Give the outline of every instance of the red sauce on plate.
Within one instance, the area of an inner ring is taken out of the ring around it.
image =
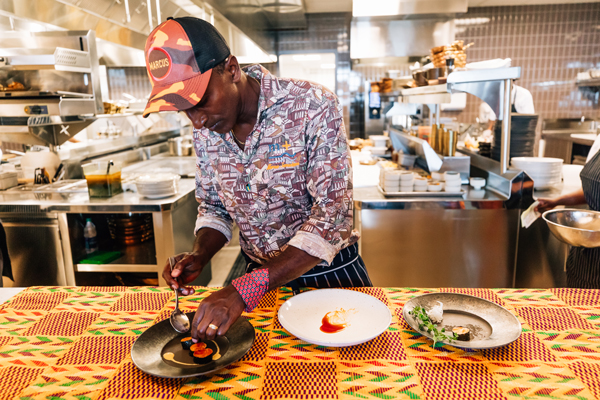
[[[334,324],[329,321],[329,314],[327,314],[323,317],[322,322],[322,324],[320,328],[321,331],[327,333],[335,333],[340,331],[344,329],[346,326],[345,324]]]

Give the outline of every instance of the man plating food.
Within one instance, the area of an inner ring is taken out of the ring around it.
[[[194,144],[197,157],[196,195],[199,205],[195,231],[196,240],[192,251],[175,257],[177,262],[172,271],[167,263],[162,276],[172,288],[188,295],[194,290],[184,285],[194,280],[216,252],[231,240],[233,222],[239,226],[242,253],[248,262],[246,274],[201,302],[192,324],[192,339],[211,339],[226,332],[244,310],[248,312],[255,308],[267,291],[284,285],[322,287],[372,286],[357,248],[358,233],[352,229],[352,187],[350,158],[340,105],[336,96],[322,86],[304,81],[275,77],[258,64],[242,69],[221,35],[211,24],[193,17],[169,19],[156,28],[148,38],[145,51],[148,72],[153,88],[144,116],[154,112],[173,110],[184,111],[194,126]]]

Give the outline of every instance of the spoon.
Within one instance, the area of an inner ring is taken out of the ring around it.
[[[175,292],[175,300],[176,302],[174,311],[170,314],[170,322],[172,326],[177,332],[182,333],[189,331],[190,327],[190,322],[188,316],[179,310],[178,301],[178,293],[180,289],[176,289]],[[173,257],[169,257],[169,262],[171,271],[176,263]]]

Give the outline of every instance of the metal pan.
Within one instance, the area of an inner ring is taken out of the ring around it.
[[[484,299],[478,297],[454,293],[432,293],[413,298],[406,303],[403,308],[403,315],[408,324],[416,331],[431,339],[432,335],[427,332],[419,330],[419,325],[413,316],[408,313],[418,305],[429,311],[439,300],[443,305],[443,321],[437,325],[438,329],[446,328],[446,332],[452,332],[452,328],[459,326],[470,328],[471,334],[471,340],[467,341],[453,340],[447,340],[442,342],[459,348],[482,349],[494,348],[506,345],[518,339],[522,330],[521,325],[516,316],[503,307]]]
[[[214,353],[218,352],[220,357],[203,364],[195,363],[187,350],[183,350],[180,343],[181,339],[190,335],[190,333],[180,334],[173,329],[168,319],[162,321],[146,330],[135,342],[131,351],[131,356],[134,363],[140,370],[151,375],[166,378],[184,378],[207,374],[221,369],[243,357],[253,345],[255,337],[254,327],[242,316],[233,324],[225,335],[218,337],[213,341],[207,341],[208,347],[212,349]],[[187,313],[188,319],[193,320],[195,313]]]

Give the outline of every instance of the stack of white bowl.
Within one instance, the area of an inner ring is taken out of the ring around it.
[[[534,189],[540,189],[538,190],[548,189],[556,185],[561,183],[562,177],[563,160],[558,158],[542,157],[515,157],[511,159],[512,167],[525,171],[532,179],[534,183]]]
[[[368,138],[373,142],[373,146],[370,150],[373,155],[385,155],[387,151],[387,149],[388,137],[383,135],[372,135]]]
[[[441,191],[443,187],[441,183],[439,182],[433,181],[435,182],[430,182],[428,185],[428,191],[431,192],[439,192]]]
[[[387,192],[399,192],[400,179],[399,170],[392,169],[388,168],[382,168],[380,172],[380,180],[379,182],[381,187]]]
[[[139,194],[145,197],[153,199],[166,197],[174,195],[178,193],[178,185],[181,177],[177,174],[165,173],[139,176],[135,182]]]
[[[428,189],[428,179],[420,176],[418,176],[414,178],[414,183],[413,187],[415,192],[426,192]]]
[[[461,192],[461,180],[460,173],[455,171],[445,171],[444,174],[444,190],[447,192]]]
[[[415,174],[409,171],[400,171],[400,192],[412,192],[414,188]]]

